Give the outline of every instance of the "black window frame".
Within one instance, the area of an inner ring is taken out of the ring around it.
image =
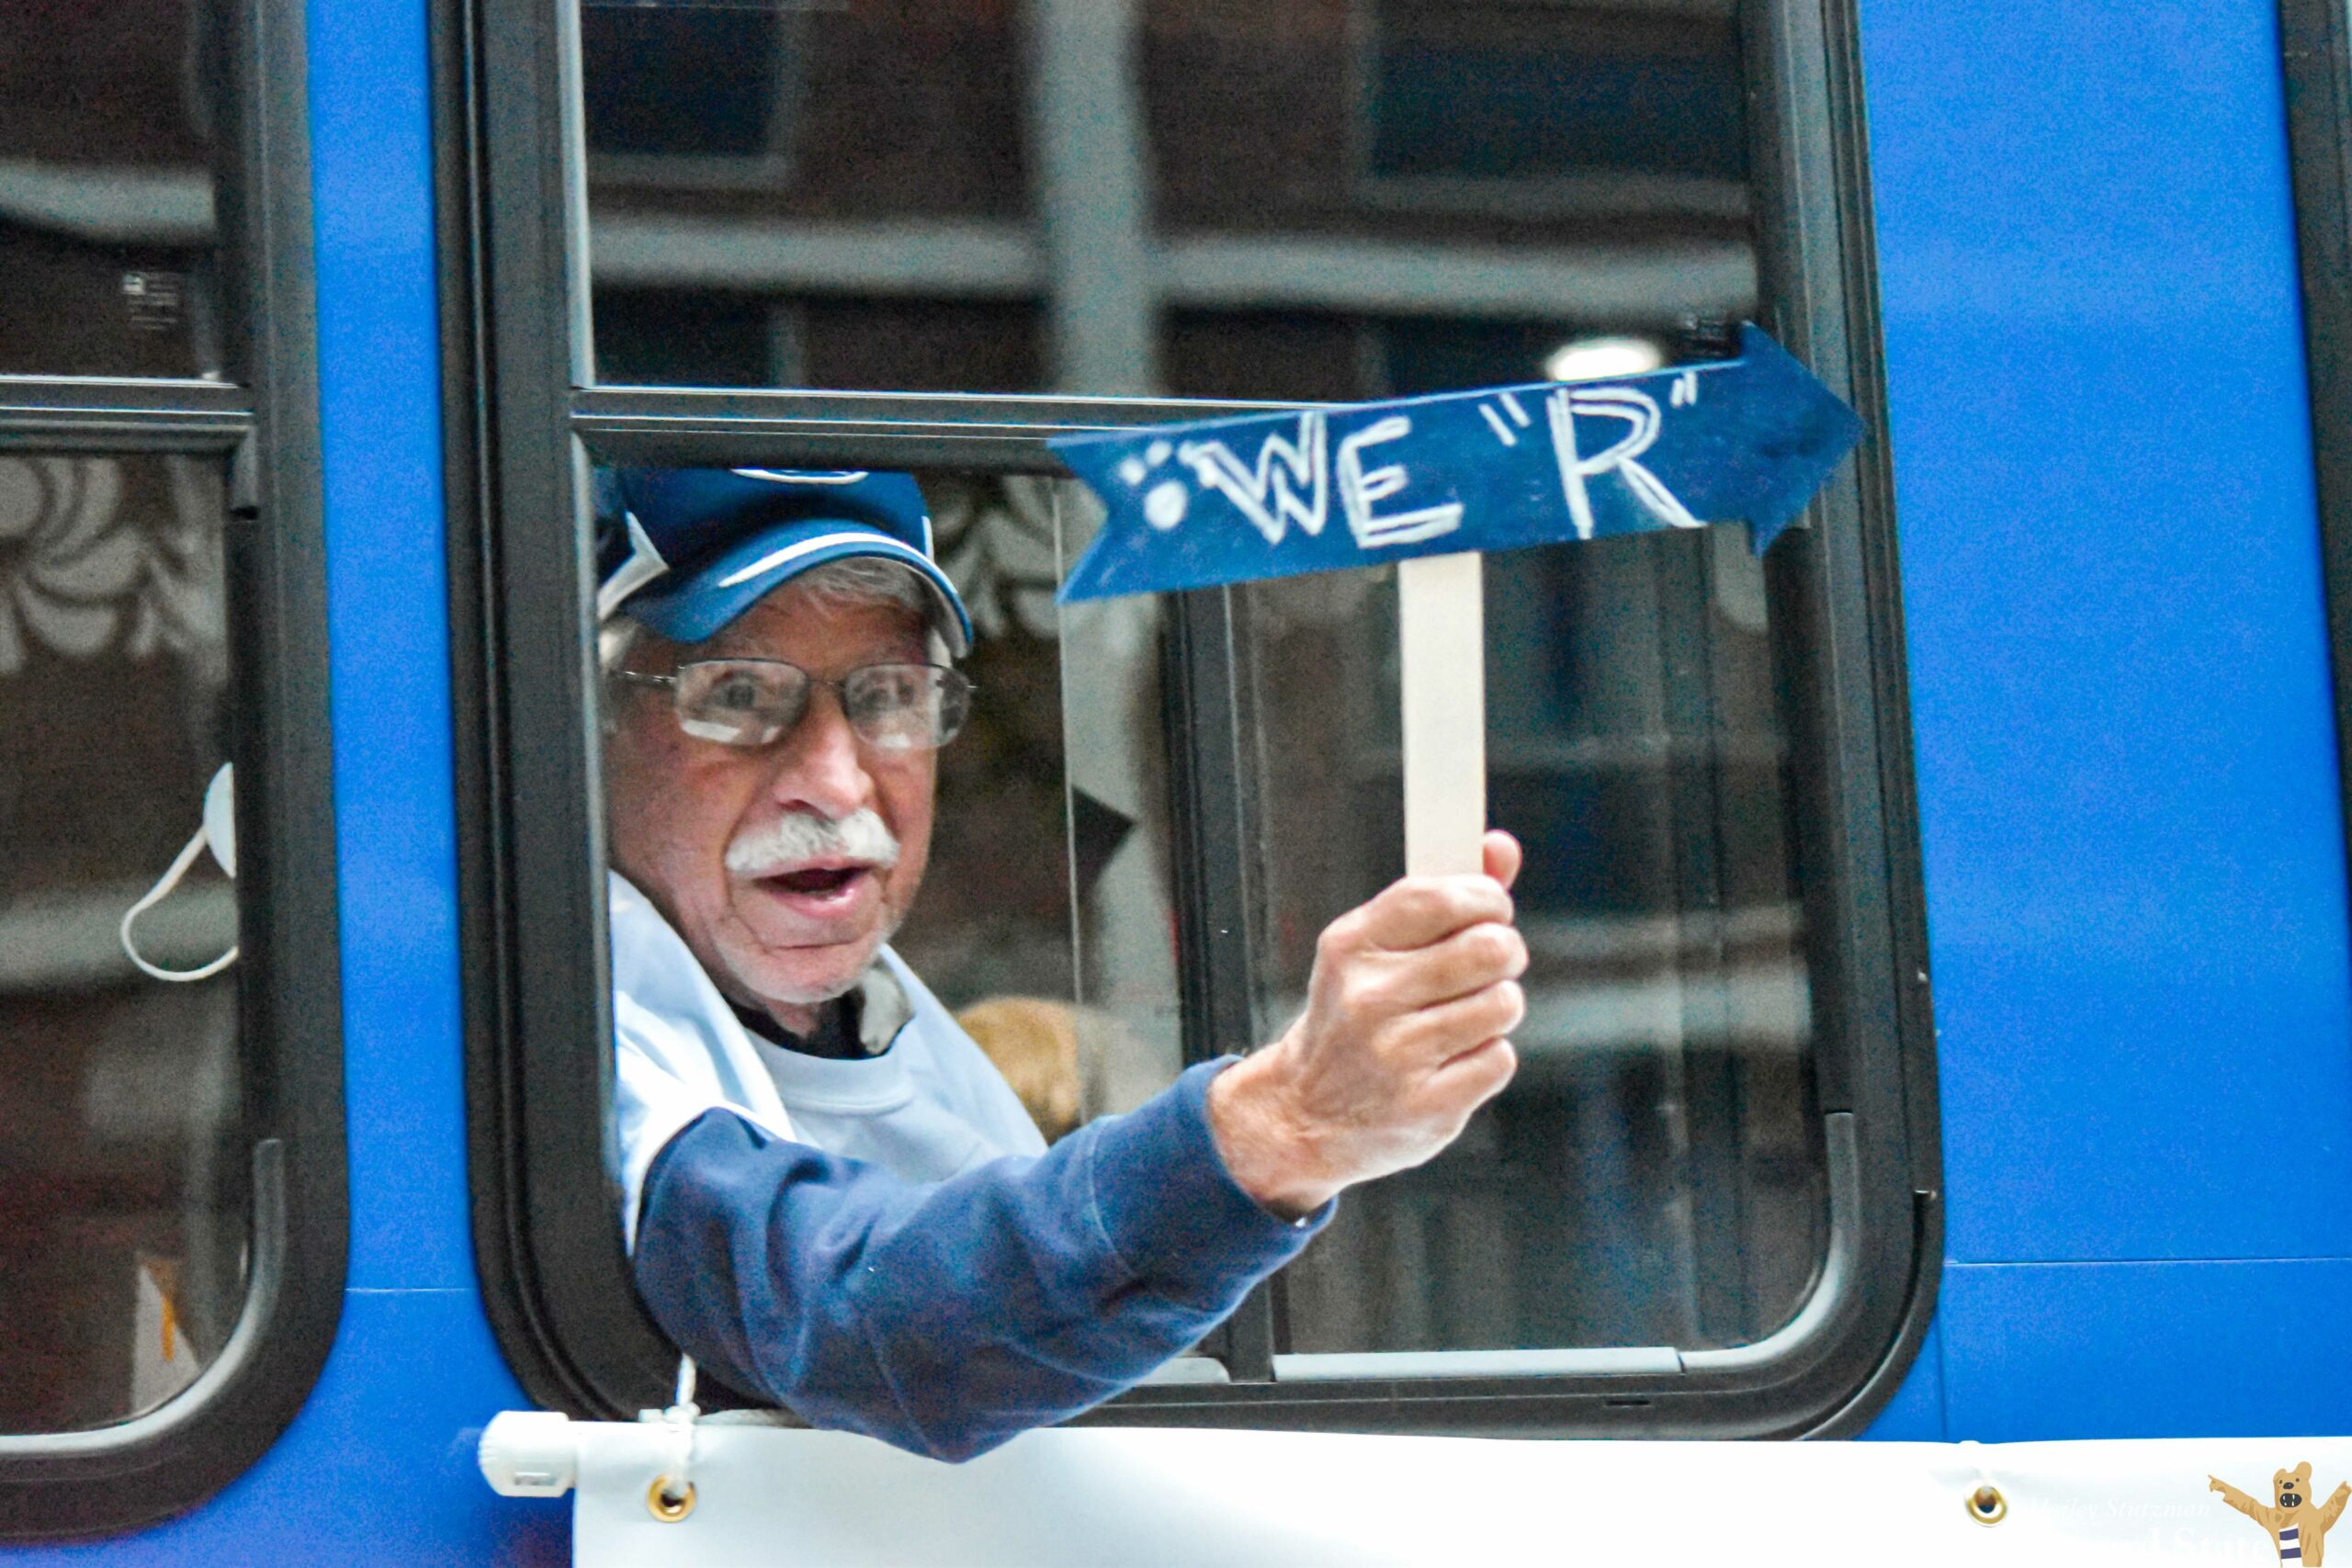
[[[2330,639],[2341,789],[2352,802],[2352,5],[2344,0],[2278,0],[2293,203],[2296,215],[2315,474]]]
[[[567,249],[567,224],[585,221],[585,171],[566,166],[568,68],[561,0],[435,0],[447,348],[452,597],[471,1179],[476,1250],[487,1310],[505,1356],[532,1398],[579,1416],[625,1418],[666,1403],[675,1355],[639,1306],[621,1245],[608,1156],[611,1028],[598,756],[587,726],[595,673],[584,477],[594,461],[1057,471],[1046,436],[1267,406],[1128,399],[597,387],[589,369],[585,261]],[[1835,1216],[1822,1287],[1789,1329],[1749,1349],[1683,1352],[1674,1373],[1272,1382],[1272,1310],[1261,1291],[1215,1344],[1233,1383],[1144,1386],[1081,1421],[1574,1436],[1834,1436],[1858,1432],[1894,1393],[1931,1320],[1943,1255],[1935,1072],[1854,0],[1742,0],[1753,154],[1767,211],[1758,220],[1768,328],[1860,412],[1873,434],[1767,564],[1782,652],[1816,1028],[1815,1064]],[[1246,820],[1235,747],[1230,623],[1223,590],[1176,600],[1171,765],[1196,855],[1238,856]],[[1178,877],[1186,1038],[1247,1039],[1253,1026],[1246,911],[1227,908],[1237,878]]]
[[[151,1414],[80,1432],[0,1436],[0,1540],[83,1537],[127,1530],[195,1507],[256,1461],[293,1420],[322,1368],[340,1322],[348,1245],[332,745],[327,694],[326,553],[320,465],[303,8],[284,0],[217,0],[224,70],[215,196],[227,356],[223,381],[0,376],[0,450],[104,454],[166,452],[216,457],[227,472],[226,564],[232,696],[230,751],[236,772],[241,1046],[248,1070],[254,1215],[246,1300],[227,1348],[187,1389]]]

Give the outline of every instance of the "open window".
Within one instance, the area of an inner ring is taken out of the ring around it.
[[[1852,16],[1834,0],[1682,5],[1120,0],[786,7],[794,97],[763,182],[673,177],[600,146],[595,107],[718,89],[646,78],[667,55],[593,46],[610,20],[573,0],[483,0],[447,9],[446,93],[480,105],[451,198],[450,261],[483,279],[468,338],[451,346],[482,393],[456,438],[482,463],[481,513],[459,529],[459,709],[472,716],[467,865],[477,1244],[504,1348],[535,1397],[584,1415],[662,1404],[672,1359],[630,1291],[606,1159],[609,1052],[586,508],[598,465],[855,467],[915,472],[979,630],[974,726],[942,759],[939,847],[899,949],[953,1009],[1042,1003],[1067,1057],[1069,1114],[1121,1109],[1195,1061],[1273,1037],[1297,1005],[1316,931],[1401,870],[1394,582],[1377,571],[1057,609],[1051,592],[1096,521],[1043,444],[1058,432],[1639,367],[1722,354],[1724,321],[1756,317],[1883,429]],[[1931,1311],[1939,1247],[1932,1077],[1885,452],[1871,444],[1761,564],[1727,531],[1527,552],[1488,570],[1492,812],[1531,852],[1520,905],[1536,960],[1520,1078],[1447,1156],[1346,1198],[1334,1227],[1193,1355],[1088,1419],[1498,1432],[1762,1435],[1852,1430],[1894,1387]],[[660,6],[670,42],[746,25],[732,7]]]
[[[335,897],[300,37],[286,6],[185,0],[130,30],[102,8],[62,8],[11,41],[0,74],[0,256],[14,281],[0,306],[0,1537],[83,1534],[126,1528],[193,1506],[255,1461],[294,1416],[323,1361],[340,1313],[345,1244]]]

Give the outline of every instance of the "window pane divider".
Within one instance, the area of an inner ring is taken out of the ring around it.
[[[877,393],[824,390],[660,388],[609,385],[576,389],[571,396],[571,428],[601,454],[634,457],[641,450],[670,462],[723,458],[741,450],[773,451],[778,439],[816,438],[834,444],[865,436],[951,435],[967,440],[1041,442],[1049,435],[1329,406],[1307,403],[941,393]]]
[[[254,394],[243,387],[209,381],[84,378],[0,377],[0,446],[40,446],[46,448],[119,447],[129,443],[143,449],[224,452],[234,448],[255,426]]]

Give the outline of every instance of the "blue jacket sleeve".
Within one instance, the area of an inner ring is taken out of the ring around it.
[[[1208,1130],[1204,1096],[1219,1064],[1203,1065],[1133,1113],[1090,1122],[1036,1158],[1001,1158],[937,1184],[909,1184],[876,1167],[784,1140],[724,1110],[707,1112],[669,1142],[649,1173],[634,1258],[637,1283],[656,1321],[687,1354],[741,1389],[765,1394],[819,1427],[852,1429],[938,1459],[967,1460],[1024,1430],[1064,1419],[1130,1386],[1222,1321],[1255,1283],[1296,1255],[1328,1218],[1331,1206],[1296,1225],[1270,1215],[1231,1181]]]

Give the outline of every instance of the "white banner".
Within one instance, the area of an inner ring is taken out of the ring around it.
[[[568,1423],[561,1416],[508,1415],[484,1435],[484,1469],[501,1491],[548,1494],[576,1484],[574,1561],[584,1568],[647,1564],[1183,1565],[1632,1563],[2041,1564],[2298,1562],[2321,1564],[2352,1472],[2352,1438],[2178,1439],[2016,1444],[1593,1442],[1108,1428],[1036,1431],[962,1467],[935,1463],[853,1436],[704,1422],[692,1431],[690,1508],[663,1497],[663,1477],[679,1464],[678,1433],[665,1425]],[[2338,1552],[2352,1566],[2352,1525]]]

